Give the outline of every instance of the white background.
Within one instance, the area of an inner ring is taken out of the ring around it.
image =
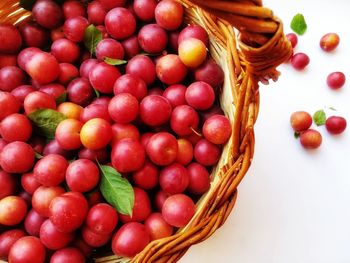
[[[279,68],[282,74],[278,82],[267,86],[261,86],[261,100],[260,113],[255,127],[256,137],[256,151],[252,165],[239,188],[238,200],[232,213],[224,225],[208,240],[192,247],[180,261],[182,263],[211,262],[260,263],[344,263],[350,262],[350,84],[350,0],[264,0],[265,5],[273,9],[276,15],[283,19],[286,33],[291,32],[289,24],[295,13],[304,13],[309,29],[299,40],[296,51],[306,52],[312,61],[304,72],[297,72],[289,65],[283,65]],[[321,108],[326,109],[327,115],[341,115],[348,119],[349,128],[341,136],[330,136],[324,127],[317,128],[323,136],[323,143],[318,150],[310,151],[304,150],[294,137],[289,122],[291,113],[298,110],[305,110],[312,113]],[[325,53],[319,47],[319,41],[322,35],[329,32],[337,32],[342,40],[337,50],[331,53]],[[330,90],[326,84],[327,74],[334,71],[342,71],[346,74],[347,82],[341,91]],[[327,110],[328,107],[335,107],[337,111]]]

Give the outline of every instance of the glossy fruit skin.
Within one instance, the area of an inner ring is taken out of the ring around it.
[[[193,157],[193,147],[192,143],[188,140],[184,138],[181,138],[177,140],[178,142],[178,152],[176,160],[179,164],[186,165],[187,165],[192,161]]]
[[[168,42],[168,39],[167,32],[157,24],[147,24],[141,28],[138,34],[138,40],[141,47],[145,52],[150,53],[160,53],[165,49]]]
[[[180,42],[178,48],[179,56],[181,60],[187,67],[192,68],[196,68],[202,64],[205,60],[207,56],[207,52],[205,44],[200,40],[196,38],[189,38]]]
[[[64,263],[68,262],[81,263],[85,263],[85,261],[86,261],[83,253],[77,248],[71,247],[68,247],[58,250],[51,256],[50,263]]]
[[[21,179],[21,185],[24,190],[31,195],[33,195],[33,194],[37,188],[41,186],[41,185],[35,178],[32,172],[30,173],[26,173],[22,174]],[[0,173],[0,178],[1,176],[1,171]]]
[[[307,149],[315,149],[319,147],[321,145],[322,141],[322,137],[320,133],[316,130],[312,129],[307,129],[300,134],[300,142],[303,147]]]
[[[139,77],[148,85],[152,84],[156,78],[156,67],[153,62],[148,56],[142,55],[137,55],[130,59],[126,67],[126,73],[129,74],[135,75]]]
[[[173,108],[180,105],[185,105],[186,103],[185,96],[186,90],[186,86],[185,86],[181,84],[176,84],[174,85],[168,86],[164,91],[162,95],[164,97],[169,101]]]
[[[92,150],[96,150],[104,148],[111,140],[112,138],[112,133],[111,126],[107,120],[100,118],[95,118],[86,122],[83,126],[80,133],[80,138],[83,145],[85,147]]]
[[[38,238],[36,237],[29,236],[25,236],[17,240],[10,249],[8,261],[12,263],[44,263],[46,254],[45,248]]]
[[[21,106],[19,101],[17,100],[15,96],[8,92],[6,92],[0,91],[0,121],[5,117],[13,113],[15,113],[19,111],[20,107]]]
[[[19,141],[27,142],[26,141],[31,137],[32,133],[32,126],[30,122],[26,116],[22,114],[15,113],[8,116],[1,121],[0,126],[0,134],[2,138],[8,142]]]
[[[2,33],[0,36],[0,40],[1,44],[0,49],[0,53],[11,54],[18,52],[22,44],[22,38],[20,33],[15,26],[14,26],[10,24],[0,24],[0,30]]]
[[[133,57],[137,55],[141,52],[141,48],[139,45],[137,35],[133,35],[130,37],[125,39],[121,42],[125,52],[125,56],[127,59],[131,59]]]
[[[133,4],[133,9],[137,17],[141,20],[147,22],[151,22],[155,17],[155,9],[157,5],[157,1],[155,0],[135,0]]]
[[[107,93],[108,94],[113,93],[113,89],[115,81],[121,76],[121,74],[118,69],[114,66],[107,64],[104,62],[100,62],[100,63],[93,67],[90,72],[89,75],[89,79],[92,86],[99,91],[103,93]]]
[[[113,97],[110,102],[108,106],[108,111],[111,117],[116,123],[120,123],[124,124],[129,123],[135,120],[138,115],[139,111],[139,104],[137,98],[132,95],[129,93],[120,93]]]
[[[71,40],[64,38],[56,40],[52,43],[51,48],[51,52],[56,58],[60,63],[74,63],[79,58],[80,52],[79,46]]]
[[[89,191],[96,187],[99,181],[100,177],[99,170],[97,166],[93,161],[86,159],[79,159],[70,163],[66,171],[65,176],[67,184],[70,190],[73,191],[81,192],[81,193]]]
[[[50,219],[56,228],[60,231],[64,233],[70,233],[80,227],[83,223],[85,219],[88,212],[88,204],[86,199],[81,193],[77,192],[68,192],[64,194],[55,198],[51,201],[49,209],[50,211]]]
[[[75,16],[77,17],[68,18],[65,22],[63,26],[63,30],[66,37],[68,39],[74,42],[82,42],[84,38],[84,33],[89,24],[88,20],[84,17],[80,16]]]
[[[209,173],[205,167],[195,162],[190,164],[187,168],[189,176],[189,183],[187,189],[190,193],[194,194],[199,195],[203,194],[209,190],[210,186],[210,177]]]
[[[25,219],[24,224],[26,232],[32,236],[35,236],[39,237],[40,229],[40,228],[42,224],[46,219],[38,214],[35,210],[33,210],[33,209],[29,211]]]
[[[194,133],[193,129],[194,130],[196,130],[198,126],[199,122],[199,118],[198,114],[191,106],[185,105],[180,105],[176,107],[175,107],[172,113],[170,120],[170,124],[172,129],[177,135],[182,136],[190,135]]]
[[[112,130],[112,145],[113,145],[119,141],[126,138],[130,138],[132,139],[139,140],[140,138],[140,132],[135,125],[131,124],[123,124],[115,123],[111,126]]]
[[[312,118],[310,114],[304,111],[297,111],[292,114],[290,118],[290,122],[292,127],[296,132],[300,132],[309,129],[312,124]]]
[[[187,103],[195,109],[200,110],[206,110],[210,108],[213,104],[215,100],[215,94],[213,89],[208,83],[200,81],[198,81],[193,83],[187,88],[185,96]]]
[[[342,117],[338,116],[331,116],[329,117],[328,117],[325,124],[326,126],[327,131],[332,134],[339,134],[343,133],[346,128],[347,124],[346,119]]]
[[[117,40],[126,38],[130,36],[135,32],[136,28],[136,21],[134,17],[131,12],[127,9],[122,7],[116,7],[108,12],[105,18],[105,24],[108,34],[110,35]]]
[[[168,85],[171,85],[180,83],[186,77],[187,73],[187,68],[178,55],[173,54],[169,54],[164,56],[163,56],[157,61],[156,66],[156,72],[159,79],[164,83]]]
[[[0,190],[1,188],[0,196],[0,200],[5,197],[8,196],[15,194],[15,193],[17,186],[16,177],[11,174],[4,172],[6,171],[0,170]],[[1,152],[1,148],[0,150]]]
[[[176,227],[182,227],[186,225],[191,219],[193,216],[195,212],[195,205],[191,198],[190,199],[187,195],[181,194],[174,194],[176,195],[172,195],[166,199],[162,208],[162,215],[165,221],[169,224]]]
[[[122,93],[129,93],[135,97],[138,101],[141,101],[147,94],[147,87],[145,82],[139,77],[135,75],[129,74],[124,74],[116,80],[113,89],[115,95]]]
[[[87,106],[92,100],[94,96],[94,91],[92,86],[87,78],[76,78],[70,82],[67,88],[67,93],[69,101],[77,104],[81,106]]]
[[[15,225],[19,223],[24,219],[27,212],[27,205],[23,198],[22,198],[18,196],[8,196],[0,200],[0,224],[4,225],[11,226]]]
[[[221,149],[216,145],[210,142],[205,139],[201,139],[195,146],[194,151],[194,156],[197,162],[205,166],[211,166],[217,163],[220,157],[221,151]]]
[[[202,127],[204,137],[211,142],[215,144],[223,144],[227,142],[232,134],[232,130],[230,121],[226,116],[222,115],[214,115],[210,117],[204,122],[203,129]]]
[[[39,91],[34,91],[27,95],[24,100],[23,107],[24,105],[25,114],[28,115],[33,112],[41,108],[42,109],[51,109],[55,110],[56,108],[56,103],[53,97],[53,96],[50,95],[46,93]]]
[[[90,23],[96,25],[100,25],[104,24],[104,20],[107,13],[107,12],[99,1],[93,1],[89,3],[87,9],[88,19]]]
[[[180,43],[184,40],[191,38],[195,38],[201,40],[207,47],[209,44],[209,38],[208,34],[204,28],[198,25],[189,25],[184,28],[181,31],[178,37],[178,43]]]
[[[40,215],[43,217],[49,217],[50,214],[49,209],[50,204],[53,199],[58,196],[62,195],[66,191],[61,187],[60,186],[50,187],[41,186],[37,188],[33,194],[32,199],[32,206],[35,211]]]
[[[154,134],[149,140],[146,147],[146,151],[148,156],[151,160],[151,161],[157,165],[165,166],[170,164],[175,161],[177,156],[178,150],[178,144],[176,138],[171,134],[167,132],[161,132]]]
[[[26,234],[23,230],[19,229],[13,229],[2,232],[0,235],[0,260],[7,260],[9,252],[12,246],[16,241],[22,237],[24,237]]]
[[[33,149],[29,144],[18,141],[14,141],[5,145],[0,153],[0,165],[3,170],[9,173],[24,173],[28,171],[33,167],[35,158],[35,153]]]
[[[310,60],[308,56],[304,53],[302,53],[300,52],[293,55],[291,59],[291,63],[294,69],[298,70],[302,70],[309,64]]]
[[[173,232],[173,227],[166,222],[162,216],[161,213],[152,213],[147,219],[144,224],[150,234],[150,238],[152,241],[158,239],[166,237],[171,236]]]
[[[286,38],[290,41],[292,48],[295,48],[298,42],[298,38],[296,34],[294,33],[288,33],[287,35],[286,33]]]
[[[60,155],[56,154],[49,154],[40,159],[34,166],[34,176],[37,181],[41,184],[45,186],[57,186],[63,182],[65,178],[66,171],[69,164],[65,158]]]
[[[86,225],[89,229],[98,234],[105,235],[111,234],[116,226],[118,222],[118,215],[116,211],[111,205],[104,203],[100,203],[91,207],[87,215],[86,220]]]
[[[167,122],[170,118],[172,109],[171,105],[167,99],[161,96],[157,95],[148,95],[141,101],[140,106],[140,116],[142,121],[146,124],[150,126],[158,126],[163,124]]]
[[[132,216],[130,217],[129,215],[119,214],[120,221],[124,223],[124,224],[128,222],[143,222],[148,217],[151,212],[151,205],[149,197],[147,193],[143,190],[137,187],[133,187],[134,195],[134,206],[132,212]]]
[[[40,0],[42,1],[37,1],[32,10],[33,16],[33,17],[37,22],[37,23],[45,28],[49,29],[53,29],[58,27],[61,23],[63,19],[63,13],[59,5],[54,2],[55,1],[47,0]]]
[[[223,84],[224,80],[224,72],[222,69],[213,59],[209,58],[201,65],[197,68],[195,69],[194,76],[196,81],[203,81],[207,83],[217,90],[218,87]]]
[[[48,43],[49,37],[48,31],[47,31],[35,22],[29,22],[22,24],[19,28],[24,44],[29,47],[33,47],[44,48],[47,43]]]
[[[341,72],[331,72],[327,77],[327,85],[332,89],[338,89],[342,87],[345,83],[346,79],[345,74]]]
[[[142,144],[138,141],[130,138],[126,138],[119,141],[113,146],[111,154],[111,161],[114,168],[118,171],[122,173],[131,172],[139,170],[143,165],[145,161],[145,150]]]
[[[87,226],[83,226],[83,227],[81,231],[81,235],[86,244],[87,244],[92,247],[100,247],[108,243],[108,242],[111,238],[111,234],[98,234],[94,232],[89,228]]]
[[[320,40],[320,45],[321,49],[327,52],[329,52],[335,50],[339,44],[340,40],[340,38],[338,34],[334,33],[326,33]]]
[[[189,175],[187,170],[183,165],[176,163],[170,165],[163,168],[160,172],[159,179],[159,183],[162,190],[172,195],[175,194],[179,194],[185,191],[189,183]]]
[[[58,230],[55,226],[50,219],[46,219],[42,224],[40,228],[40,234],[39,232],[40,240],[43,245],[49,249],[54,250],[60,249],[65,247],[74,239],[75,233],[65,233],[58,231]]]
[[[158,185],[158,181],[159,173],[157,166],[156,166],[151,162],[147,160],[146,160],[142,168],[136,171],[132,174],[132,180],[135,185],[145,190],[149,190],[154,188]]]
[[[103,61],[106,57],[116,59],[123,59],[124,57],[124,51],[123,47],[120,42],[117,41],[111,38],[105,38],[98,43],[95,53],[96,53],[96,57],[101,61]]]
[[[160,2],[159,2],[155,9],[155,18],[157,22],[157,24],[166,29],[167,30],[174,30],[178,28],[182,24],[183,20],[183,11],[184,13],[183,7],[181,4],[175,1],[171,0],[164,0]]]
[[[10,92],[17,87],[24,84],[25,79],[25,75],[24,73],[19,67],[15,66],[7,66],[0,69],[0,90]]]
[[[131,222],[125,224],[117,231],[113,237],[112,242],[112,249],[115,254],[126,257],[130,257],[130,258],[134,256],[138,253],[143,250],[150,241],[150,237],[148,232],[145,226],[140,223],[136,222]]]

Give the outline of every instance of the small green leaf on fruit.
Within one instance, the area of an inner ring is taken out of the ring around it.
[[[306,31],[307,29],[307,25],[304,16],[301,14],[299,13],[295,15],[292,20],[290,26],[293,31],[299,35],[303,35]]]
[[[40,154],[41,153],[35,152],[35,153],[35,157],[36,159],[40,159],[44,157]]]
[[[37,0],[20,0],[20,6],[25,9],[29,11],[31,11],[36,1]]]
[[[97,99],[98,98],[100,97],[100,92],[96,89],[94,87],[94,91]]]
[[[326,115],[324,111],[325,110],[319,110],[314,113],[313,118],[314,123],[318,126],[324,125],[326,121]]]
[[[55,136],[55,132],[58,124],[65,119],[66,119],[66,116],[61,113],[51,109],[39,109],[29,114],[28,117],[34,124],[37,129],[38,129],[38,133],[44,136],[49,139],[53,139]]]
[[[113,167],[106,165],[99,165],[101,172],[101,177],[100,190],[102,194],[108,203],[112,205],[119,213],[127,215],[132,216],[132,212],[134,205],[134,192],[132,187],[129,181],[123,177]]]
[[[66,91],[64,92],[57,98],[56,99],[56,104],[58,105],[66,101],[67,97],[67,93]]]
[[[110,57],[105,57],[104,60],[104,62],[110,65],[114,66],[123,65],[127,63],[129,61],[124,60],[109,58]]]
[[[297,139],[300,137],[300,133],[298,132],[294,132],[294,138]]]
[[[102,32],[96,28],[92,23],[91,25],[86,28],[84,34],[84,44],[91,54],[95,53],[96,48],[98,44],[102,39]]]

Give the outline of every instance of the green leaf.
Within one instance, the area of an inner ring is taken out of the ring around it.
[[[110,57],[105,57],[104,60],[104,62],[110,65],[116,66],[125,64],[129,61],[124,60],[109,58]]]
[[[329,107],[329,109],[333,111],[338,111],[333,107]]]
[[[304,16],[301,14],[299,13],[295,15],[292,20],[290,26],[293,31],[299,35],[303,35],[306,31],[307,29],[307,25]]]
[[[102,32],[96,28],[92,23],[91,25],[86,28],[84,34],[84,44],[91,54],[95,53],[96,48],[98,44],[102,39]]]
[[[317,126],[320,126],[325,124],[326,120],[326,115],[324,111],[325,110],[319,110],[315,112],[313,116],[313,120]]]
[[[298,132],[294,132],[294,138],[297,139],[300,137],[300,133]]]
[[[41,153],[35,152],[35,157],[36,159],[40,159],[43,158],[43,155],[39,154]]]
[[[36,1],[37,0],[20,0],[20,6],[25,9],[29,11],[31,11]]]
[[[28,117],[34,124],[38,129],[38,132],[42,135],[49,139],[53,139],[55,137],[55,133],[57,125],[67,117],[61,113],[51,109],[39,109],[34,112],[28,115]]]
[[[98,98],[100,97],[100,92],[96,89],[94,87],[94,91],[97,99]]]
[[[112,167],[105,165],[99,165],[101,172],[101,178],[100,189],[102,194],[109,204],[110,203],[119,213],[132,216],[132,211],[134,204],[134,192],[132,187],[128,180],[122,177],[120,173],[119,173]]]
[[[67,97],[67,93],[66,91],[64,92],[57,98],[56,99],[56,104],[58,105],[66,101]]]

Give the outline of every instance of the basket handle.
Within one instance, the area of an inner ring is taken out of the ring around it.
[[[263,82],[269,79],[277,80],[279,73],[275,68],[288,59],[292,53],[292,46],[283,33],[283,26],[281,21],[274,15],[272,10],[262,6],[262,0],[188,0],[198,6],[210,14],[225,21],[240,31],[240,39],[239,46],[247,62],[246,67],[248,72],[254,75]]]

